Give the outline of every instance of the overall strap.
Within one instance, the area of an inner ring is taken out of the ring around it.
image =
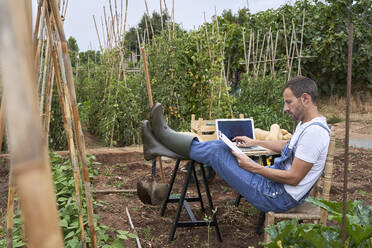
[[[296,147],[297,144],[300,139],[304,133],[305,130],[309,127],[315,125],[317,125],[321,127],[327,131],[329,134],[330,132],[330,128],[329,130],[328,124],[326,127],[323,123],[319,122],[314,122],[312,123],[311,123],[303,129],[301,133],[298,137],[295,143],[292,147]]]

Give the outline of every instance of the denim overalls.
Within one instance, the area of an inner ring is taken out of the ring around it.
[[[290,195],[286,191],[283,184],[275,182],[265,177],[240,168],[234,155],[233,156],[229,147],[219,140],[204,142],[199,142],[195,139],[190,146],[190,158],[200,163],[212,166],[215,171],[219,175],[233,188],[258,210],[266,212],[271,211],[279,213],[284,212],[302,203],[301,200],[307,197],[310,191],[299,201],[297,201]],[[281,157],[274,159],[274,165],[269,166],[274,169],[285,169],[285,164],[287,160],[293,161],[294,157],[294,150],[305,129],[313,125],[318,125],[330,132],[328,128],[323,124],[319,122],[315,122],[308,125],[301,133],[292,148],[289,147],[290,142],[287,143],[281,153]]]

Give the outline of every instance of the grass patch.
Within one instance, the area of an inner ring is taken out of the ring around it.
[[[328,119],[328,123],[330,124],[334,124],[339,123],[343,121],[343,118],[340,117],[335,115],[333,115]]]

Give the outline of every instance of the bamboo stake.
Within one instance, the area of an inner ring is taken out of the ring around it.
[[[274,48],[273,35],[270,29],[270,39],[271,45],[270,50],[271,48],[271,55],[270,53],[271,58],[270,61],[271,59],[270,63],[271,67],[270,65],[271,76],[273,76],[274,72],[273,64],[274,54]]]
[[[286,25],[284,15],[282,15],[283,23],[284,30],[285,46],[286,50],[287,66],[287,73],[289,70],[289,54],[287,40],[286,29]]]
[[[35,47],[34,48],[36,51],[37,43],[37,37],[39,30],[40,21],[42,14],[41,15],[42,9],[42,5],[44,4],[44,0],[38,0],[38,4],[37,13],[35,21],[35,25],[33,37],[33,43]]]
[[[265,78],[266,74],[266,73],[267,57],[269,53],[269,51],[270,43],[269,45],[270,39],[270,33],[269,31],[267,38],[266,36],[266,40],[267,46],[266,44],[266,49],[264,57],[264,63],[263,74],[263,78]]]
[[[73,120],[77,144],[81,161],[82,162],[84,183],[86,195],[87,207],[88,219],[88,223],[90,230],[91,240],[93,248],[97,248],[97,239],[94,224],[93,207],[93,203],[91,185],[89,177],[88,167],[88,163],[86,155],[84,135],[83,134],[77,105],[76,96],[73,77],[72,72],[72,68],[70,58],[68,52],[67,43],[61,21],[57,11],[56,4],[54,0],[48,0],[53,13],[59,35],[61,42],[63,55],[63,59],[65,66],[68,86],[70,94],[72,111]]]
[[[78,161],[74,144],[73,137],[73,133],[72,128],[67,124],[72,122],[71,115],[71,107],[69,103],[71,101],[67,98],[69,97],[67,85],[65,83],[64,87],[65,93],[64,97],[65,109],[64,109],[66,120],[65,126],[66,134],[68,139],[68,143],[70,154],[70,159],[73,172],[75,192],[76,206],[77,204],[79,225],[81,230],[81,240],[83,244],[83,248],[87,246],[86,241],[86,235],[85,233],[83,219],[81,206],[82,206],[81,200],[80,183],[80,179],[81,177],[79,169]],[[59,91],[59,95],[63,95]]]
[[[63,74],[63,76],[65,71],[63,63],[58,64],[57,57],[57,51],[55,42],[51,28],[51,18],[47,11],[47,26],[49,38],[51,42],[51,59],[53,64],[52,67],[54,70],[59,98],[65,132],[68,144],[70,159],[73,171],[74,176],[75,196],[77,206],[78,214],[78,219],[81,233],[80,234],[80,238],[84,248],[86,247],[86,235],[84,227],[81,207],[80,178],[81,178],[79,169],[78,160],[76,154],[74,142],[73,137],[72,127],[67,123],[72,123],[70,111],[69,102],[65,101],[63,93],[61,84],[61,80],[58,68],[60,67]],[[49,123],[45,123],[45,127],[49,128]],[[68,98],[67,86],[65,91]],[[66,76],[63,77],[65,83],[66,81]],[[50,99],[51,101],[52,94],[50,94]],[[63,62],[62,59],[60,56],[61,62]],[[63,84],[66,85],[67,83]]]
[[[174,0],[172,0],[172,16],[173,30],[173,39],[175,39],[175,7]]]
[[[47,156],[47,150],[42,140],[42,130],[37,108],[35,85],[34,81],[35,77],[32,57],[32,33],[27,12],[30,2],[9,0],[0,2],[0,51],[2,55],[0,58],[3,87],[6,96],[7,117],[11,158],[11,165],[20,201],[22,213],[25,219],[25,228],[29,243],[29,247],[63,247],[63,241],[59,221],[51,173]]]
[[[276,74],[275,69],[275,64],[276,58],[275,60],[276,55],[277,47],[279,32],[277,29],[277,31],[275,41],[275,45],[273,55],[272,61],[273,63],[272,62],[273,70],[273,76],[274,78]]]
[[[115,30],[115,20],[112,9],[111,0],[109,0],[109,6],[111,18],[111,29],[108,30],[112,30],[113,37],[114,37],[115,45],[117,48],[118,44],[118,40],[116,35],[114,34],[116,33]]]
[[[75,183],[80,179],[80,173],[78,167],[77,158],[73,138],[72,127],[67,124],[72,122],[70,115],[67,115],[67,109],[64,98],[61,83],[61,81],[58,70],[58,64],[55,49],[52,53],[52,58],[55,70],[56,80],[60,104],[66,137],[68,142],[69,151],[70,159],[74,174],[74,178],[75,194],[77,202],[78,216],[81,233],[81,240],[84,246],[86,246],[86,236],[83,221],[81,209],[81,195],[80,190],[79,183]]]
[[[351,94],[352,72],[352,60],[353,38],[353,23],[351,17],[349,17],[348,34],[348,59],[347,82],[347,95],[346,104],[345,139],[344,165],[343,189],[343,200],[342,223],[341,229],[342,233],[342,240],[345,244],[346,236],[346,217],[347,199],[348,177],[349,153],[349,143],[350,121],[350,102]]]
[[[43,111],[44,99],[45,90],[47,75],[48,77],[48,72],[50,61],[50,54],[49,49],[50,51],[50,46],[49,39],[47,39],[46,56],[45,54],[44,65],[43,74],[42,78],[42,82],[40,98],[40,107],[39,111],[42,116]]]
[[[166,15],[166,19],[168,32],[168,38],[170,42],[171,39],[171,34],[169,20],[168,8],[167,7],[166,2],[167,1],[163,0],[164,2],[165,11]]]
[[[162,0],[158,1],[160,2],[160,10],[161,24],[161,29],[163,33],[164,30],[163,15],[162,6]]]
[[[243,44],[244,57],[245,61],[246,70],[247,74],[249,69],[248,66],[248,62],[246,50],[246,46],[245,33],[245,28],[242,28]]]
[[[286,58],[279,58],[281,59],[277,59],[271,60],[273,59],[267,60],[266,61],[269,62],[273,62],[273,61],[275,62],[283,60],[286,60]],[[257,63],[261,63],[265,62],[265,60],[261,60],[259,61],[253,62],[253,61],[249,63],[252,64]],[[315,58],[318,56],[303,56],[300,58]],[[293,59],[297,59],[300,57],[294,56]],[[244,62],[243,64],[245,64]]]
[[[2,150],[3,137],[4,137],[5,118],[5,97],[3,93],[1,101],[0,114],[0,154]]]
[[[47,80],[46,93],[46,99],[45,108],[44,121],[45,139],[46,145],[48,148],[49,142],[49,138],[48,140],[49,135],[50,123],[50,117],[52,101],[53,86],[54,80],[54,71],[53,71],[48,75],[50,75]],[[51,65],[51,70],[53,69],[53,65]]]
[[[151,88],[151,84],[148,70],[147,61],[146,52],[144,47],[141,47],[142,58],[144,66],[145,75],[146,79],[146,83],[148,95],[149,102],[150,108],[153,106],[153,102]],[[158,159],[160,167],[161,177],[162,183],[165,183],[165,177],[161,159],[160,155],[158,158]]]
[[[103,52],[103,49],[99,34],[95,18],[94,14],[93,17],[93,18],[96,31],[98,39],[101,52]]]
[[[248,54],[247,69],[247,75],[249,75],[249,66],[250,62],[251,50],[252,46],[251,48],[252,42],[252,32],[250,29],[250,38],[249,45]]]
[[[255,55],[255,59],[256,63],[253,65],[255,65],[254,68],[255,72],[254,70],[254,76],[256,80],[258,75],[257,72],[258,71],[257,68],[259,64],[259,63],[256,62],[260,60],[259,58],[258,60],[258,54],[260,35],[259,30],[257,34],[256,50]]]
[[[101,17],[101,22],[102,34],[103,44],[105,45],[105,49],[109,47],[108,46],[107,35],[105,35],[104,22],[102,16]]]
[[[10,166],[8,182],[9,180],[8,187],[8,192],[7,211],[7,238],[6,236],[7,242],[7,248],[12,248],[13,246],[13,233],[14,221],[13,217],[14,213],[14,182],[12,169]]]
[[[148,19],[147,15],[145,15],[145,26],[146,30],[145,28],[147,36],[148,44],[150,44],[150,38],[149,33],[148,22],[147,18]]]
[[[301,62],[302,50],[303,40],[304,26],[305,14],[305,10],[304,8],[303,13],[302,27],[301,34],[300,50],[298,62],[298,75],[302,75],[301,70]]]
[[[264,34],[262,42],[262,46],[260,52],[259,61],[261,61],[263,49],[265,44],[266,34]],[[257,66],[256,78],[256,80],[259,73],[260,64],[259,62]]]
[[[210,58],[211,64],[213,64],[213,60],[210,46],[210,41],[208,33],[207,23],[206,18],[205,11],[204,13],[205,29],[206,36],[207,40],[207,46]]]
[[[148,7],[147,2],[148,1],[144,0],[147,14],[149,19],[150,26],[152,34],[152,38],[155,46],[156,46],[156,42],[155,35],[153,27],[151,18]]]
[[[233,116],[232,108],[232,105],[230,101],[230,98],[228,90],[228,84],[226,75],[225,70],[223,59],[221,61],[224,79],[226,95],[227,96],[230,112],[231,118],[235,118]],[[224,51],[226,40],[226,31],[224,34],[224,39],[222,49],[222,58],[224,58],[225,54],[225,49]]]

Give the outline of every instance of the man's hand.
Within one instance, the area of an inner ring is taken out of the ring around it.
[[[246,155],[244,154],[242,154],[232,151],[232,153],[236,158],[239,165],[239,167],[240,167],[244,169],[249,171],[254,172],[256,168],[261,166],[259,165]]]
[[[251,147],[249,146],[254,146],[255,144],[255,140],[252,139],[248,137],[244,136],[237,136],[232,139],[234,141],[235,141],[238,147],[240,146]]]

